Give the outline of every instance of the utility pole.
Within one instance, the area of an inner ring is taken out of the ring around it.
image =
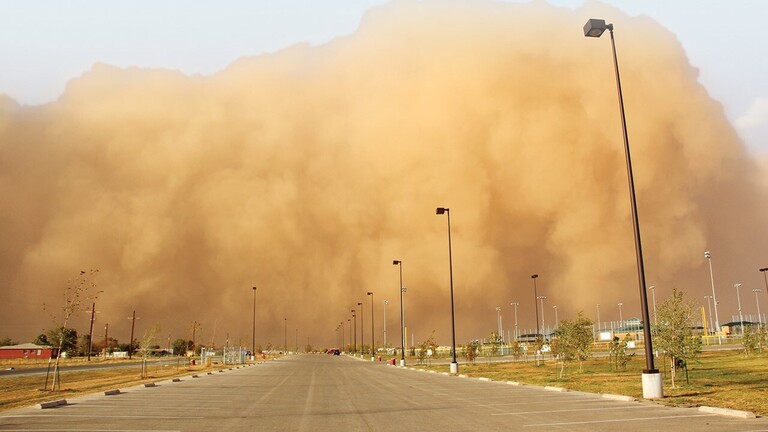
[[[134,332],[135,328],[135,321],[140,318],[135,317],[137,316],[134,309],[132,316],[132,317],[127,318],[132,320],[131,331],[131,333],[129,345],[129,359],[132,359],[133,349]]]
[[[93,343],[93,327],[95,316],[95,302],[93,302],[92,305],[91,317],[90,321],[89,340],[89,345],[88,352],[87,361],[91,362],[91,354]]]
[[[105,327],[104,346],[104,351],[103,358],[106,359],[108,351],[108,323],[105,323]]]

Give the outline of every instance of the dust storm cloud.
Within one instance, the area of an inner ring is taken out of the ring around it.
[[[7,98],[0,100],[0,266],[2,333],[26,341],[52,325],[40,305],[60,297],[66,280],[82,269],[100,268],[97,330],[109,321],[111,334],[127,342],[132,309],[142,318],[138,327],[161,323],[163,336],[191,338],[190,322],[203,323],[198,342],[250,344],[253,285],[257,290],[257,343],[283,345],[285,317],[289,342],[323,347],[336,343],[334,330],[358,301],[365,303],[366,340],[370,340],[370,298],[365,291],[375,291],[377,343],[382,343],[382,301],[388,299],[388,341],[399,340],[398,273],[391,260],[404,260],[407,324],[419,342],[434,330],[439,342],[450,342],[446,219],[435,214],[435,206],[451,207],[458,343],[485,336],[496,327],[495,306],[503,306],[505,329],[512,321],[511,301],[519,301],[520,328],[535,327],[530,274],[537,273],[549,323],[556,304],[562,319],[583,310],[591,317],[599,302],[603,320],[618,319],[617,302],[624,302],[624,316],[639,316],[635,263],[622,142],[609,40],[583,38],[581,27],[588,17],[602,17],[615,24],[649,281],[661,301],[676,286],[698,300],[710,290],[703,250],[712,249],[722,317],[735,307],[731,284],[760,285],[759,266],[766,266],[764,178],[715,100],[710,99],[673,34],[646,17],[629,17],[610,7],[594,3],[574,12],[537,2],[524,5],[479,1],[403,1],[370,10],[355,33],[320,46],[296,45],[275,53],[240,59],[213,76],[186,76],[178,72],[98,65],[72,81],[58,101],[42,106],[20,106]],[[78,330],[87,333],[88,316],[83,314]]]

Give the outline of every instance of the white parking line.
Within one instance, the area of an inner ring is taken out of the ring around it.
[[[568,409],[558,410],[548,410],[534,411],[520,412],[498,413],[491,414],[492,416],[509,415],[538,414],[554,413],[563,412],[570,412],[593,411],[601,411],[615,409],[626,409],[649,408],[659,408],[656,406],[632,405],[634,406],[609,407],[587,408]]]
[[[546,423],[527,424],[522,426],[527,427],[556,426],[564,426],[571,425],[592,424],[618,422],[639,421],[656,420],[667,419],[682,418],[705,417],[714,417],[714,414],[701,414],[697,415],[682,415],[645,417],[637,418],[624,418],[605,420],[584,421],[576,422]]]

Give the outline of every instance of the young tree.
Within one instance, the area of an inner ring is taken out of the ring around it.
[[[96,284],[93,280],[98,273],[98,270],[93,270],[87,271],[80,271],[79,275],[74,278],[68,280],[64,293],[64,303],[61,307],[61,312],[51,314],[54,321],[60,324],[56,327],[62,330],[66,329],[70,319],[74,314],[82,310],[82,306],[93,301],[97,298],[101,291],[96,291]],[[53,337],[49,334],[49,339],[58,345],[58,352],[54,367],[51,391],[54,391],[61,384],[58,382],[59,376],[59,368],[60,360],[64,346],[66,334],[66,331],[61,331]],[[77,339],[75,331],[74,347],[77,347]],[[46,386],[47,388],[48,375],[46,373]]]
[[[694,307],[691,303],[684,300],[684,292],[673,289],[672,297],[664,301],[657,309],[658,323],[655,327],[654,342],[656,348],[670,359],[670,364],[672,388],[675,388],[675,376],[678,367],[685,367],[687,372],[687,363],[695,359],[701,351],[701,337],[693,334],[692,324]]]
[[[567,363],[578,360],[580,372],[584,360],[588,359],[591,354],[591,348],[593,339],[592,332],[592,321],[584,316],[583,312],[579,312],[576,319],[572,321],[565,319],[561,321],[558,330],[558,334],[552,344],[553,354],[557,355],[561,363],[560,379],[564,374]]]
[[[0,339],[0,346],[5,346],[16,345],[17,343],[17,342],[8,337]]]
[[[155,343],[156,335],[160,332],[161,328],[159,324],[155,324],[155,325],[145,331],[143,337],[141,341],[139,350],[142,355],[142,367],[141,378],[147,378],[147,357],[149,353],[153,347]]]
[[[745,326],[742,341],[746,357],[757,353],[762,353],[768,341],[766,330],[766,328],[761,326],[757,330],[752,326]]]
[[[628,362],[633,358],[635,354],[627,354],[626,349],[631,338],[631,334],[626,334],[622,340],[618,336],[614,336],[612,340],[609,344],[609,363],[614,370],[625,369]]]
[[[518,361],[521,356],[523,351],[522,347],[518,341],[514,340],[510,345],[510,348],[515,361]]]
[[[471,364],[475,364],[475,361],[478,354],[479,347],[479,343],[476,339],[466,345],[466,355],[467,361],[471,363]]]
[[[493,331],[490,334],[490,336],[489,341],[491,345],[491,356],[495,356],[499,354],[499,348],[501,344],[501,339],[500,335],[496,333],[498,332]]]

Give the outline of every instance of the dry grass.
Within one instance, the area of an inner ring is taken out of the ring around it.
[[[768,415],[768,355],[745,358],[742,352],[734,351],[704,353],[695,363],[689,364],[689,375],[690,383],[686,383],[684,373],[679,371],[676,381],[677,387],[672,390],[668,370],[664,380],[665,397],[660,403],[684,406],[705,405],[751,411],[758,415]],[[632,360],[624,371],[611,371],[607,358],[591,359],[585,363],[580,373],[577,364],[570,365],[562,379],[558,377],[558,368],[552,360],[536,367],[535,362],[485,363],[479,358],[475,365],[461,364],[461,373],[475,377],[487,377],[495,380],[514,381],[532,385],[555,386],[581,391],[627,395],[642,398],[642,389],[640,376],[645,365],[642,357]],[[444,371],[447,365],[435,365],[427,368]],[[657,362],[657,368],[670,367]]]
[[[53,392],[46,390],[41,390],[45,381],[45,375],[0,378],[0,411],[17,407],[33,405],[47,401],[80,396],[87,394],[171,378],[191,375],[199,372],[222,367],[218,365],[208,368],[200,365],[188,366],[185,361],[179,368],[175,365],[155,365],[150,363],[148,370],[149,378],[141,379],[141,366],[138,361],[135,367],[104,369],[61,373],[61,390]],[[67,361],[68,366],[79,363]]]

